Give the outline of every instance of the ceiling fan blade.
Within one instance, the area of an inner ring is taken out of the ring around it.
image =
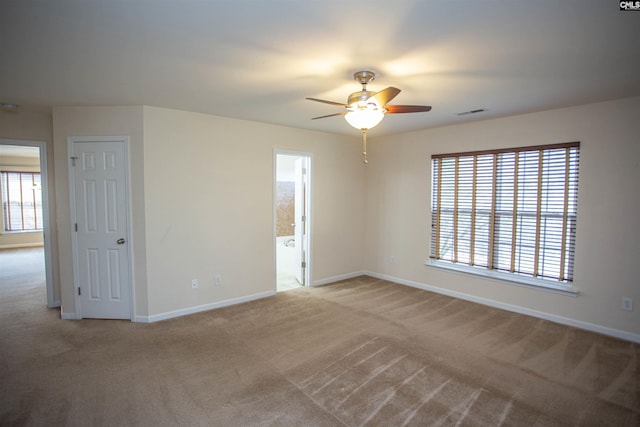
[[[401,91],[400,89],[393,87],[388,87],[370,97],[374,99],[380,104],[378,105],[384,106],[390,101],[398,95]]]
[[[340,106],[344,107],[348,106],[346,104],[332,101],[325,100],[314,98],[305,98],[308,100],[324,103],[332,105]]]
[[[410,113],[419,112],[428,112],[433,108],[430,106],[404,105],[386,105],[386,114]]]
[[[337,113],[321,116],[312,118],[312,120],[320,119],[329,117],[340,116],[346,115],[347,112],[345,111],[343,112]]]

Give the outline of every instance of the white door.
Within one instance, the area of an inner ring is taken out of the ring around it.
[[[295,251],[296,279],[300,284],[305,285],[305,277],[306,259],[305,254],[306,240],[306,225],[307,221],[306,204],[306,175],[307,171],[305,158],[299,158],[295,160],[294,203],[294,211],[295,225],[294,229]]]
[[[131,319],[131,298],[128,226],[128,168],[126,138],[119,139],[77,138],[70,139],[71,164],[72,206],[75,210],[73,230],[75,246],[74,253],[75,275],[79,317],[88,318]]]

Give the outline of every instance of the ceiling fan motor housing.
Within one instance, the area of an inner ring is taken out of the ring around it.
[[[367,84],[375,79],[375,73],[371,71],[365,70],[356,72],[353,76],[354,80],[362,84],[362,90],[358,92],[355,92],[349,95],[347,103],[347,108],[349,111],[362,110],[366,109],[369,110],[378,110],[382,107],[373,96],[377,93],[375,92],[365,90]]]
[[[375,95],[375,92],[369,91],[365,91],[361,91],[355,92],[349,95],[347,103],[349,107],[353,107],[354,108],[358,107],[358,103],[363,106],[366,105],[366,101],[374,95]]]

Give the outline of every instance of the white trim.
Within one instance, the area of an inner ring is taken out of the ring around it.
[[[471,275],[478,277],[496,280],[496,281],[505,282],[510,285],[514,285],[573,297],[577,297],[580,293],[578,289],[569,285],[562,285],[552,281],[538,278],[528,277],[514,273],[509,273],[461,264],[456,264],[444,261],[430,259],[425,262],[425,266],[438,269],[443,269],[453,272]]]
[[[50,237],[51,231],[49,184],[48,157],[46,143],[43,142],[40,146],[40,163],[41,187],[43,210],[43,237],[45,261],[45,269],[47,293],[47,304],[49,308],[60,307],[61,303],[58,294],[58,299],[54,299],[55,295],[53,286],[52,241]]]
[[[365,275],[369,275],[373,276],[374,275],[367,272],[358,271],[360,272],[354,272],[322,279],[315,281],[311,284],[312,287],[321,286],[333,283],[340,281],[354,278],[360,276]]]
[[[268,291],[246,296],[216,302],[187,308],[148,316],[135,316],[133,321],[143,323],[151,323],[201,312],[234,305],[274,296],[277,293],[274,291]]]
[[[303,157],[307,158],[307,180],[306,178],[307,190],[305,196],[305,202],[307,209],[307,227],[308,233],[305,242],[305,259],[306,265],[304,282],[309,286],[313,286],[313,278],[312,271],[313,267],[312,258],[313,222],[314,218],[312,198],[313,200],[313,153],[286,149],[273,148],[273,179],[272,199],[273,215],[273,263],[274,267],[273,282],[274,289],[277,293],[277,209],[276,205],[277,187],[277,159],[278,155],[285,155]]]
[[[70,211],[69,233],[71,234],[72,252],[71,250],[73,273],[73,289],[75,313],[73,319],[82,319],[80,297],[78,294],[79,283],[78,279],[79,271],[77,247],[77,236],[74,230],[74,225],[76,222],[76,202],[75,179],[75,175],[72,163],[70,157],[74,156],[74,144],[77,138],[67,137],[67,157],[66,161],[67,165]],[[65,313],[62,313],[62,319],[69,319],[69,317],[65,317]]]
[[[542,319],[614,337],[637,343],[640,343],[640,334],[620,330],[556,315],[496,301],[460,292],[412,281],[373,272],[366,272],[365,274],[379,279],[386,280],[396,283],[461,299],[477,303]]]
[[[82,319],[74,312],[66,313],[61,310],[61,319],[64,320],[77,320]]]

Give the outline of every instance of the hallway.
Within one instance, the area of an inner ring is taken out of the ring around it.
[[[21,315],[26,305],[30,307],[39,306],[43,307],[43,312],[47,312],[44,257],[44,250],[41,246],[35,248],[13,249],[0,250],[0,311],[6,314]]]

